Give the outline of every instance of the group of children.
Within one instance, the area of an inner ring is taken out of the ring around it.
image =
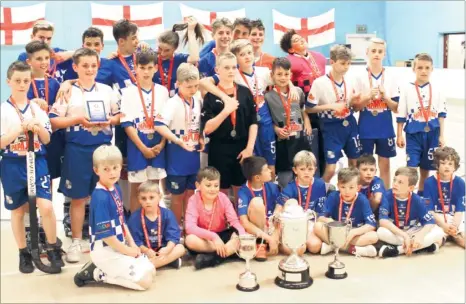
[[[307,243],[298,251],[325,254],[331,251],[326,224],[331,221],[350,222],[353,227],[342,250],[359,256],[386,257],[425,251],[434,253],[448,237],[464,247],[464,180],[453,175],[459,165],[459,156],[452,148],[444,147],[445,100],[438,87],[433,91],[429,78],[433,61],[428,54],[417,55],[414,62],[415,82],[400,87],[382,66],[386,46],[383,40],[373,39],[368,49],[369,64],[365,74],[354,79],[344,79],[351,62],[351,50],[339,45],[331,48],[330,55],[331,71],[327,74],[306,51],[304,39],[292,31],[283,36],[281,45],[290,55],[273,59],[261,50],[264,27],[260,21],[217,19],[212,25],[214,48],[200,57],[196,41],[200,25],[191,17],[186,23],[189,54],[174,54],[180,42],[176,26],[159,37],[158,53],[138,41],[138,27],[127,20],[116,21],[112,29],[119,48],[111,59],[99,58],[103,45],[103,32],[93,27],[83,33],[83,47],[73,52],[49,48],[53,27],[41,21],[33,30],[32,41],[26,47],[26,62],[16,61],[10,65],[6,76],[12,95],[1,107],[1,171],[6,208],[12,211],[12,227],[20,253],[20,272],[31,273],[34,269],[26,244],[23,219],[27,209],[26,169],[27,129],[35,133],[37,200],[47,241],[48,259],[55,265],[64,266],[56,239],[56,226],[51,199],[51,179],[60,177],[60,191],[72,200],[70,209],[72,242],[65,255],[68,262],[80,262],[86,203],[90,198],[89,227],[91,259],[74,278],[78,286],[97,281],[141,290],[150,287],[156,268],[168,265],[179,268],[186,249],[195,256],[195,269],[216,265],[233,256],[238,246],[238,235],[249,233],[258,236],[257,260],[264,261],[268,255],[291,252],[280,240],[280,228],[276,220],[289,199],[296,199],[304,210],[314,210],[318,216],[316,224],[309,226]],[[318,114],[322,133],[326,165],[323,179],[317,178],[317,159],[310,151],[311,120],[309,114]],[[395,144],[407,149],[408,167],[397,169],[391,191],[389,158],[396,155]],[[310,79],[293,82],[293,64],[309,58],[313,79],[312,86],[306,86]],[[344,149],[351,167],[338,171],[338,192],[330,184]],[[129,181],[130,217],[124,208],[125,184],[122,180]],[[93,105],[100,105],[105,119],[94,119]],[[397,113],[397,139],[392,124],[392,111]],[[171,192],[171,211],[161,202]],[[375,176],[377,171],[374,149],[378,157],[381,178]],[[249,40],[242,36],[242,32],[256,34]],[[429,170],[436,168],[437,176],[428,177]],[[358,123],[352,111],[361,111]],[[201,160],[206,152],[208,166]],[[420,179],[416,169],[419,165],[421,170]],[[413,192],[419,179],[418,192]],[[405,124],[406,142],[402,133]],[[235,198],[230,201],[229,190]]]

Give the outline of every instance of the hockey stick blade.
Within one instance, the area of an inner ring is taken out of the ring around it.
[[[61,272],[61,267],[52,265],[47,265],[42,262],[39,251],[38,223],[36,205],[36,189],[35,166],[34,138],[34,134],[32,131],[28,131],[28,149],[26,163],[27,168],[28,192],[28,197],[30,217],[31,248],[31,253],[33,262],[37,269],[45,273],[52,274],[56,274]]]

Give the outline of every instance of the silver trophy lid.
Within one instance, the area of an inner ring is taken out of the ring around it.
[[[297,200],[295,199],[291,199],[286,202],[284,206],[284,210],[281,215],[280,217],[284,219],[294,219],[306,217],[306,214],[303,209],[302,206],[299,205]]]

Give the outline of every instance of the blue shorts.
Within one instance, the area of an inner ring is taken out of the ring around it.
[[[259,125],[258,135],[254,147],[254,155],[259,156],[265,158],[269,166],[274,166],[276,161],[276,156],[275,135],[272,123],[267,125]]]
[[[182,194],[187,190],[194,190],[195,188],[195,184],[197,176],[196,174],[191,174],[193,175],[182,176],[168,175],[166,179],[166,185],[169,190],[172,194],[178,195]]]
[[[73,143],[67,143],[65,147],[64,161],[62,165],[62,175],[59,187],[60,191],[67,197],[74,199],[81,199],[90,196],[96,185],[98,178],[93,169],[93,162],[92,158],[94,151],[101,145],[95,145],[85,146]]]
[[[324,144],[324,150],[326,162],[328,164],[336,164],[343,155],[341,151],[343,150],[349,159],[355,159],[359,158],[361,149],[359,140],[358,127],[355,118],[352,116],[347,119],[349,123],[348,127],[343,126],[342,122],[325,123],[322,132]]]
[[[6,177],[2,179],[2,183],[4,195],[4,205],[7,210],[15,210],[28,202],[27,179],[26,162],[26,158],[3,158],[1,164],[1,176]],[[37,156],[35,161],[36,171],[36,197],[49,200],[51,201],[52,197],[50,181],[50,177],[48,173],[47,163],[45,157]]]
[[[435,167],[433,165],[433,157],[434,151],[438,148],[439,142],[439,127],[429,132],[420,132],[412,134],[406,132],[406,143],[407,165],[409,167],[419,167],[425,170],[435,170]]]
[[[50,143],[46,147],[47,152],[46,156],[50,177],[52,180],[61,176],[61,169],[64,155],[65,145],[65,136],[63,130],[58,130],[52,133]]]
[[[388,158],[395,157],[396,155],[395,137],[391,138],[377,139],[359,139],[362,147],[362,153],[365,154],[370,154],[370,155],[374,154],[374,145],[375,147],[375,153],[382,157]]]

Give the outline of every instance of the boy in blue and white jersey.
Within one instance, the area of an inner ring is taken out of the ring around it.
[[[395,173],[393,184],[393,188],[385,192],[380,208],[379,221],[380,226],[377,231],[378,236],[380,240],[389,244],[381,247],[379,251],[379,257],[393,257],[403,253],[410,257],[412,252],[421,250],[432,253],[437,252],[442,244],[442,240],[444,234],[442,229],[436,225],[433,215],[429,213],[426,205],[423,199],[418,195],[412,192],[418,180],[417,169],[406,167],[401,167]]]
[[[141,250],[136,244],[125,221],[121,189],[117,184],[122,166],[122,154],[116,146],[102,145],[96,149],[92,157],[94,171],[100,177],[95,189],[92,194],[90,203],[89,232],[91,244],[90,260],[74,277],[74,282],[78,287],[97,282],[122,286],[134,290],[148,290],[152,284],[155,274],[155,268],[147,257],[141,254]]]
[[[334,45],[330,51],[330,61],[332,68],[328,74],[320,77],[314,81],[306,103],[306,113],[318,113],[323,124],[324,148],[326,164],[323,180],[328,184],[335,173],[336,164],[343,155],[340,151],[344,150],[349,162],[349,166],[356,167],[356,160],[360,155],[360,147],[358,129],[357,123],[351,108],[355,102],[359,100],[360,96],[354,83],[350,78],[346,82],[344,76],[350,67],[352,54],[350,50],[344,46],[340,45]]]
[[[11,220],[13,232],[19,251],[19,270],[23,273],[30,273],[34,271],[31,255],[27,247],[25,235],[25,229],[23,220],[25,213],[28,209],[28,204],[26,156],[28,149],[28,131],[34,131],[35,170],[36,184],[36,199],[38,208],[43,219],[43,225],[49,246],[48,251],[49,260],[56,266],[64,267],[61,257],[60,248],[56,248],[56,220],[51,200],[51,192],[50,177],[45,157],[46,151],[45,146],[50,141],[51,125],[46,113],[35,103],[30,103],[27,97],[27,93],[31,80],[31,67],[24,62],[16,61],[9,66],[7,73],[7,83],[11,89],[11,95],[9,99],[1,104],[1,112],[0,147],[3,151],[2,160],[0,164],[5,208],[11,211]]]
[[[155,131],[154,119],[160,115],[169,98],[167,88],[153,82],[153,76],[156,70],[157,62],[157,55],[152,52],[142,52],[137,55],[136,63],[137,79],[136,86],[132,85],[122,90],[121,105],[121,125],[124,129],[128,137],[127,150],[128,179],[131,185],[131,195],[130,210],[133,212],[140,207],[137,197],[137,189],[140,184],[148,180],[157,181],[164,179],[166,175],[165,145],[166,141],[159,133]]]
[[[401,88],[397,119],[397,146],[403,149],[406,145],[407,163],[407,167],[420,168],[420,174],[419,185],[417,194],[423,196],[424,181],[428,176],[430,170],[436,170],[433,166],[433,154],[436,148],[441,147],[445,145],[444,134],[444,121],[447,115],[446,100],[441,88],[439,85],[434,85],[430,82],[430,78],[433,68],[433,62],[432,58],[428,53],[417,54],[413,63],[413,70],[416,76],[415,82],[408,83]],[[406,136],[406,142],[403,134],[403,125]]]
[[[87,199],[91,194],[98,180],[92,168],[92,154],[101,144],[110,144],[113,136],[111,126],[119,124],[119,112],[116,95],[112,89],[106,85],[95,82],[99,57],[95,51],[83,48],[76,51],[73,56],[74,68],[78,74],[78,81],[73,84],[71,99],[67,102],[58,99],[53,106],[49,114],[53,129],[65,129],[65,151],[59,190],[66,196],[72,199],[70,213],[71,217],[72,243],[67,254],[67,262],[78,262],[80,258],[82,231],[85,213],[85,204]],[[107,121],[99,122],[92,122],[89,110],[91,102],[100,103],[107,117]]]
[[[171,208],[179,224],[184,216],[183,212],[186,210],[188,199],[192,196],[194,192],[197,173],[200,168],[200,153],[204,148],[204,141],[200,129],[202,100],[198,91],[199,87],[199,71],[194,65],[187,63],[182,63],[177,70],[177,80],[178,94],[169,99],[161,114],[156,120],[156,131],[168,140],[166,148],[166,163],[167,179],[166,186],[172,194]]]
[[[379,177],[375,175],[377,171],[376,162],[375,157],[371,154],[363,154],[357,161],[357,167],[359,171],[360,175],[360,183],[361,187],[358,193],[364,194],[368,199],[370,203],[371,208],[377,221],[379,214],[379,208],[382,198],[382,196],[385,191],[384,183]]]

